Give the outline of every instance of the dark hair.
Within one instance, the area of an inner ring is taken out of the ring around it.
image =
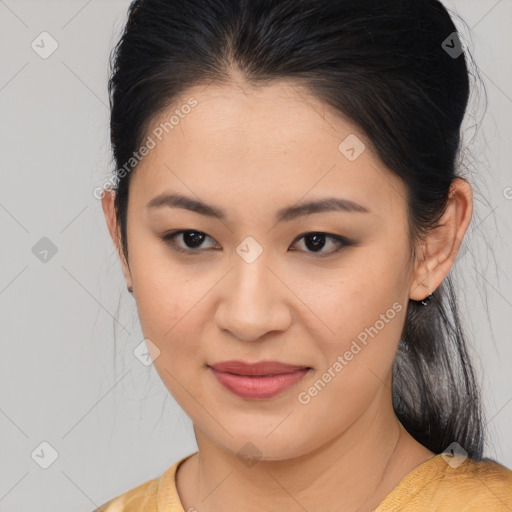
[[[467,107],[470,89],[466,57],[454,24],[446,8],[437,0],[134,0],[129,7],[129,16],[121,38],[112,53],[109,87],[111,114],[111,141],[117,170],[123,168],[144,141],[151,122],[193,85],[232,83],[233,70],[239,72],[249,85],[267,84],[280,79],[292,80],[360,128],[367,146],[371,146],[386,166],[406,183],[412,258],[416,258],[415,244],[438,225],[447,203],[450,186],[458,174],[457,163],[461,142],[461,125]],[[393,404],[398,419],[413,437],[436,454],[442,452],[455,440],[474,459],[482,459],[483,431],[480,398],[467,348],[450,273],[434,294],[428,307],[410,299],[406,319],[393,370]],[[117,177],[115,205],[123,254],[128,263],[126,219],[130,180],[132,172]]]

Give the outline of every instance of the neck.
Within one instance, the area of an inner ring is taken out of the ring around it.
[[[310,511],[320,509],[324,512],[344,511],[357,512],[367,512],[374,509],[411,470],[435,455],[415,441],[404,429],[394,414],[391,403],[385,408],[379,407],[383,402],[382,397],[376,397],[372,406],[347,429],[316,449],[292,459],[280,460],[261,460],[251,467],[244,466],[235,454],[212,441],[199,428],[195,427],[199,453],[183,463],[177,477],[178,492],[185,510],[194,509],[204,512],[220,512],[228,509],[248,512],[286,508]]]

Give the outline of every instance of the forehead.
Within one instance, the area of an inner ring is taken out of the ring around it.
[[[224,190],[232,196],[245,197],[248,201],[274,198],[278,201],[286,190],[286,203],[337,192],[356,201],[380,203],[382,208],[389,210],[396,202],[404,201],[405,193],[401,180],[384,167],[367,143],[363,144],[364,136],[356,126],[310,94],[301,86],[291,82],[281,82],[255,88],[241,85],[217,86],[198,86],[187,90],[173,105],[154,120],[146,134],[155,141],[155,146],[142,160],[130,184],[145,198],[167,189],[171,191],[181,190],[218,203]],[[346,140],[355,141],[361,154],[355,159],[349,159],[339,146]]]
[[[276,157],[301,147],[307,150],[322,141],[322,146],[326,147],[330,144],[336,150],[341,136],[346,132],[355,130],[347,122],[335,116],[326,105],[312,96],[301,86],[292,82],[283,81],[264,86],[252,87],[240,85],[197,87],[191,88],[181,98],[182,105],[192,97],[197,101],[197,106],[179,122],[179,128],[183,136],[184,150],[201,145],[204,155],[243,157],[249,150],[253,158],[262,155]],[[164,113],[156,124],[167,118]]]

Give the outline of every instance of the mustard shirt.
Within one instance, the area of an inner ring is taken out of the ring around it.
[[[512,512],[512,471],[492,460],[476,461],[467,458],[457,468],[452,468],[439,453],[409,473],[405,477],[373,512],[421,512],[425,511],[448,512]],[[177,461],[158,478],[149,481],[111,500],[93,512],[185,512],[177,493],[175,476],[179,465],[197,452],[195,452]]]

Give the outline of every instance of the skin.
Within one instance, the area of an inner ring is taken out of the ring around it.
[[[363,133],[290,81],[277,82],[255,89],[238,80],[229,86],[193,87],[180,100],[196,97],[198,104],[141,162],[132,175],[127,218],[129,262],[122,257],[111,192],[101,199],[109,231],[119,251],[127,284],[132,285],[143,333],[161,351],[153,362],[166,387],[193,421],[199,452],[181,465],[177,475],[178,492],[185,510],[193,507],[200,512],[282,510],[367,511],[376,507],[406,475],[434,455],[411,437],[400,424],[392,408],[391,369],[405,319],[408,299],[421,300],[440,285],[451,267],[472,216],[472,193],[470,185],[461,179],[454,180],[448,206],[439,227],[418,248],[419,259],[410,262],[405,185],[380,162]],[[206,365],[232,359],[249,361],[274,360],[313,368],[299,383],[272,399],[252,400],[237,397],[220,385]],[[331,381],[306,404],[298,402],[298,393],[308,390],[366,328],[373,325],[395,302],[403,307]],[[370,213],[332,211],[316,213],[277,224],[273,217],[279,208],[328,196],[350,199],[368,208]],[[145,204],[162,192],[185,194],[227,211],[223,221],[180,208],[147,209]],[[174,239],[174,244],[195,254],[178,253],[161,239],[169,230],[198,230],[208,235],[198,249],[188,246],[182,235]],[[354,242],[334,254],[338,242],[326,237],[324,247],[317,250],[300,235],[315,231],[343,236]],[[356,134],[367,148],[355,161],[350,161],[337,148],[349,134]],[[264,251],[249,265],[235,250],[247,236],[253,237]],[[236,454],[248,441],[258,448],[258,462],[249,468]],[[161,117],[169,119],[177,104]]]

